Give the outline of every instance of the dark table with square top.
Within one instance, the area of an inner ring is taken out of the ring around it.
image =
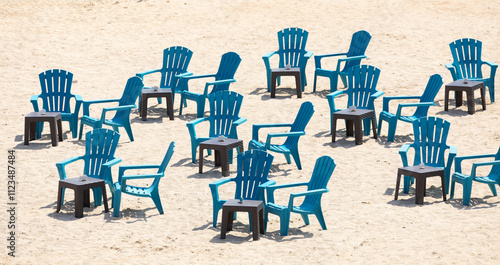
[[[60,112],[46,112],[44,115],[40,112],[32,112],[25,116],[25,125],[24,144],[29,146],[29,141],[36,139],[36,134],[37,122],[49,122],[52,146],[57,146],[59,137],[59,141],[63,141],[62,128],[62,121]]]
[[[253,236],[253,240],[259,240],[259,233],[264,234],[263,205],[263,201],[253,200],[243,200],[240,204],[240,201],[236,199],[231,199],[224,202],[223,208],[221,230],[220,238],[225,240],[227,231],[231,231],[233,223],[233,217],[235,212],[246,212],[250,213],[251,219]]]
[[[446,193],[445,178],[444,169],[442,169],[430,166],[425,166],[424,168],[420,168],[420,166],[410,166],[406,167],[402,167],[398,169],[398,173],[395,194],[395,200],[399,199],[398,198],[399,188],[400,185],[401,175],[405,175],[416,178],[416,197],[415,204],[423,204],[425,194],[426,184],[426,178],[428,177],[437,176],[441,177],[442,190],[443,196],[443,201],[446,201]]]
[[[90,207],[90,197],[89,190],[92,188],[101,188],[105,212],[109,212],[107,201],[106,191],[105,186],[105,180],[89,177],[87,177],[85,181],[80,180],[80,178],[75,178],[59,180],[58,196],[57,205],[57,212],[59,212],[61,207],[62,193],[63,188],[68,188],[74,190],[75,198],[75,218],[83,218],[83,207]]]
[[[155,98],[161,97],[165,97],[166,99],[167,110],[169,117],[170,120],[174,120],[173,107],[172,93],[171,89],[163,89],[161,88],[157,90],[151,89],[142,89],[141,94],[141,105],[140,114],[141,116],[143,121],[147,121],[147,109],[148,99],[152,97]]]
[[[373,110],[361,109],[356,109],[354,112],[349,109],[345,109],[340,111],[334,112],[332,115],[332,142],[335,142],[336,134],[336,125],[337,119],[346,119],[346,136],[353,136],[353,127],[356,134],[355,137],[355,141],[356,145],[361,145],[363,142],[363,132],[362,123],[363,119],[367,118],[371,118],[373,130],[373,135],[376,140],[377,138],[376,126],[375,117],[375,113]]]
[[[475,114],[475,108],[474,91],[480,88],[481,101],[483,110],[486,110],[485,95],[485,90],[483,82],[475,81],[471,81],[457,80],[449,84],[445,85],[445,111],[448,111],[449,97],[449,93],[452,89],[455,93],[456,107],[462,106],[463,94],[465,90],[467,98],[468,114]]]
[[[271,69],[271,98],[275,98],[277,77],[280,76],[294,76],[296,81],[296,84],[297,98],[301,98],[302,96],[302,90],[300,72],[300,68],[298,67],[293,67],[289,69],[283,68],[277,68]]]
[[[234,139],[222,137],[216,137],[200,143],[199,146],[199,173],[204,173],[202,172],[203,164],[203,151],[206,149],[213,149],[215,152],[215,166],[221,166],[222,170],[222,176],[229,176],[229,150],[239,147],[240,152],[244,152],[243,145],[243,141],[238,139]]]

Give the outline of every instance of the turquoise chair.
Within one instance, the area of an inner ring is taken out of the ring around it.
[[[61,162],[56,163],[60,179],[62,180],[67,178],[66,170],[66,166],[76,161],[83,160],[84,163],[83,174],[94,178],[103,179],[109,185],[112,195],[113,193],[111,171],[111,167],[122,161],[121,159],[115,157],[115,152],[120,136],[120,134],[112,130],[99,128],[86,133],[85,138],[85,155],[70,158]],[[93,190],[95,207],[102,204],[102,192],[100,188],[94,188]],[[64,200],[65,188],[63,188],[61,202],[62,207]]]
[[[278,67],[283,69],[287,65],[300,68],[301,82],[302,92],[307,84],[306,75],[305,71],[308,59],[313,55],[313,52],[309,52],[305,50],[308,36],[308,32],[300,28],[294,27],[296,28],[287,28],[282,30],[277,33],[279,47],[278,51],[270,52],[266,54],[262,57],[266,68],[267,80],[267,89],[270,93],[271,85],[271,64],[270,60],[272,56],[277,54],[279,57]],[[278,87],[281,82],[281,77],[278,75],[277,80]]]
[[[229,90],[230,83],[236,82],[234,76],[239,66],[241,59],[237,53],[233,52],[229,52],[222,55],[222,56],[219,68],[216,74],[182,76],[180,80],[181,94],[181,105],[179,113],[182,115],[183,105],[185,105],[186,100],[191,100],[197,102],[197,118],[200,118],[204,116],[206,98],[210,95],[220,91]],[[214,78],[214,81],[206,82],[203,93],[196,93],[189,90],[188,81],[195,79],[199,79],[201,78]],[[212,86],[212,89],[209,93],[209,87]]]
[[[141,77],[130,77],[128,80],[123,93],[120,99],[97,100],[87,101],[83,101],[83,115],[81,119],[79,139],[81,139],[84,125],[88,125],[94,128],[101,128],[103,124],[110,126],[116,131],[118,132],[120,127],[124,127],[129,137],[130,141],[134,141],[132,130],[130,124],[130,115],[131,109],[136,108],[135,102],[143,87],[143,83]],[[118,107],[107,107],[102,109],[101,119],[90,117],[90,105],[104,103],[109,103],[112,102],[118,102]],[[114,117],[110,119],[106,119],[106,113],[115,111]]]
[[[446,141],[448,136],[450,123],[440,118],[432,117],[423,117],[413,122],[414,137],[415,139],[412,144],[406,144],[401,147],[399,151],[402,161],[404,167],[409,166],[408,159],[408,153],[411,147],[414,151],[414,155],[413,166],[423,164],[434,167],[444,169],[445,177],[446,192],[449,193],[450,174],[451,166],[456,155],[457,151],[456,147],[447,145]],[[414,178],[408,176],[404,176],[404,193],[408,193],[411,185],[414,181]],[[448,149],[448,158],[445,160],[445,154]]]
[[[434,106],[434,100],[443,83],[443,79],[438,73],[429,78],[426,88],[421,96],[389,96],[383,98],[383,111],[379,114],[378,129],[378,134],[381,135],[382,121],[388,122],[388,136],[387,141],[392,142],[394,139],[398,120],[410,123],[423,117],[427,116],[428,111],[430,106]],[[408,99],[419,100],[419,103],[402,103],[398,104],[398,108],[396,114],[390,113],[389,104],[391,100],[406,100]],[[412,107],[410,108],[415,108],[415,112],[411,115],[407,116],[402,115],[402,109]]]
[[[264,151],[256,150],[248,150],[237,155],[237,175],[233,178],[226,178],[218,180],[209,184],[213,201],[213,228],[217,225],[218,214],[226,200],[219,199],[219,188],[223,185],[231,182],[235,183],[231,187],[235,186],[235,192],[234,199],[253,200],[260,200],[264,201],[264,192],[266,187],[277,182],[268,179],[268,177],[274,157],[270,154]]]
[[[375,111],[374,100],[383,95],[384,91],[378,91],[376,88],[380,73],[380,69],[373,66],[365,65],[358,65],[347,70],[347,80],[348,88],[345,90],[332,92],[326,96],[330,109],[330,120],[331,124],[330,128],[333,128],[333,113],[342,110],[337,108],[335,105],[335,98],[343,94],[347,94],[347,108],[354,106],[360,109],[369,109]],[[371,126],[370,119],[371,118],[363,119],[364,134],[369,136]]]
[[[275,152],[284,154],[288,164],[291,164],[290,156],[291,154],[299,170],[302,170],[298,148],[298,143],[300,136],[305,135],[305,128],[310,120],[315,110],[313,104],[308,101],[303,103],[302,103],[298,113],[293,123],[258,124],[253,124],[252,135],[252,139],[249,143],[248,148],[252,149],[269,150]],[[266,143],[259,141],[259,130],[262,128],[277,128],[279,127],[290,127],[289,132],[271,133],[267,134]],[[282,144],[272,144],[271,141],[274,138],[286,138]]]
[[[196,164],[196,150],[201,142],[220,136],[224,136],[228,138],[238,139],[237,131],[237,127],[246,121],[248,119],[239,117],[239,113],[243,99],[243,96],[235,92],[226,90],[211,94],[208,97],[210,109],[210,116],[199,118],[189,122],[187,124],[191,139],[192,162]],[[209,129],[208,136],[201,137],[196,134],[195,126],[205,121],[209,121]],[[232,162],[232,150],[229,150],[229,157],[231,164]],[[211,154],[210,150],[206,151]]]
[[[48,112],[60,112],[62,121],[68,121],[69,123],[73,138],[76,138],[78,127],[78,117],[80,108],[82,101],[82,97],[79,95],[72,95],[71,90],[73,79],[73,74],[67,71],[58,69],[53,69],[40,73],[39,78],[42,91],[40,95],[34,95],[30,98],[35,112],[41,111],[38,104],[40,99],[42,102],[42,109],[44,109]],[[38,122],[37,125],[36,137],[40,139],[43,129],[43,122]],[[73,113],[71,110],[71,99],[75,98],[74,109]]]
[[[175,98],[175,93],[181,93],[181,89],[179,87],[179,80],[181,76],[188,76],[193,74],[187,70],[189,64],[193,53],[192,51],[185,47],[179,46],[173,46],[168,48],[163,51],[163,63],[161,69],[150,70],[135,74],[139,77],[144,80],[144,76],[156,73],[160,73],[161,75],[160,84],[159,88],[167,88],[172,90],[172,100],[176,99]],[[141,107],[141,94],[139,94],[139,110]],[[163,103],[161,97],[157,98],[159,104]]]
[[[348,69],[354,66],[360,65],[361,60],[368,57],[364,54],[371,39],[371,35],[366,31],[362,30],[357,32],[353,34],[350,45],[349,50],[345,53],[340,53],[320,55],[314,55],[315,63],[315,69],[313,92],[317,91],[316,90],[316,86],[317,76],[328,77],[330,80],[330,92],[333,92],[337,90],[338,82],[338,77],[340,76],[345,88],[347,86],[347,82],[346,78]],[[331,70],[323,69],[321,65],[321,61],[323,58],[334,57],[338,56],[346,56],[337,60],[337,65],[336,70]],[[342,69],[342,64],[344,66]]]
[[[494,81],[496,72],[498,65],[492,62],[486,61],[482,61],[481,57],[482,49],[482,42],[474,39],[462,38],[464,39],[459,39],[449,44],[450,49],[453,57],[453,63],[444,65],[450,72],[454,81],[464,79],[483,82],[485,86],[489,88],[490,99],[492,103],[495,101],[494,86]],[[481,68],[484,63],[490,67],[490,74],[489,78],[483,77]]]
[[[500,148],[496,154],[470,155],[472,156],[460,156],[455,158],[455,172],[452,176],[451,183],[451,192],[450,197],[452,200],[454,196],[455,184],[456,183],[462,184],[463,188],[463,205],[469,206],[470,202],[472,186],[473,181],[488,184],[490,189],[495,197],[497,196],[497,192],[494,184],[500,185]],[[463,174],[461,166],[462,161],[466,160],[477,159],[482,159],[485,158],[493,158],[495,161],[473,162],[470,175]],[[485,176],[478,176],[476,173],[476,169],[485,166],[491,167],[490,172]]]
[[[336,165],[332,157],[326,156],[322,156],[316,160],[313,172],[309,182],[294,183],[268,186],[266,189],[268,202],[265,206],[264,216],[265,220],[265,228],[267,231],[268,213],[280,216],[280,236],[287,236],[289,230],[290,214],[293,212],[300,214],[306,225],[309,225],[309,220],[308,215],[314,214],[317,218],[323,230],[327,230],[321,207],[321,199],[323,194],[329,192],[327,185],[336,166]],[[280,205],[275,203],[275,191],[279,189],[296,187],[307,186],[307,191],[291,193],[288,201],[288,205]],[[299,203],[301,198],[303,198],[302,203],[298,206],[294,206]],[[295,202],[295,198],[299,198],[299,202]]]
[[[148,197],[152,199],[160,214],[164,213],[161,202],[159,192],[159,183],[164,174],[166,168],[174,152],[175,147],[175,143],[172,140],[162,162],[158,165],[153,164],[147,165],[136,165],[120,166],[118,180],[114,185],[113,214],[114,217],[119,217],[120,211],[121,198],[122,194],[127,194],[140,197]],[[138,179],[142,180],[147,179],[153,179],[152,183],[144,187],[140,186],[133,186],[127,183],[127,181],[134,180],[138,180]],[[128,170],[145,170],[149,172],[153,169],[157,169],[156,173],[145,174],[123,175]]]

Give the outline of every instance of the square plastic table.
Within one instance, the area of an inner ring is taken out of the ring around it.
[[[250,214],[251,218],[253,236],[253,240],[259,240],[259,233],[264,234],[263,205],[263,201],[253,200],[244,200],[241,202],[235,199],[229,199],[224,203],[223,208],[221,230],[220,238],[225,240],[227,231],[231,231],[233,223],[234,212],[247,212]]]
[[[357,109],[353,111],[349,109],[345,109],[340,111],[334,112],[332,115],[332,142],[335,142],[336,134],[336,127],[337,119],[346,119],[346,136],[353,136],[353,126],[356,133],[355,137],[355,141],[356,145],[361,145],[363,142],[363,134],[362,123],[363,119],[367,118],[371,118],[372,124],[373,135],[376,140],[377,138],[376,126],[375,117],[375,113],[373,110],[361,109]]]
[[[165,97],[166,99],[167,110],[169,117],[170,120],[174,120],[173,107],[172,93],[171,89],[163,89],[161,88],[157,90],[151,89],[142,89],[141,94],[141,102],[140,117],[141,115],[143,121],[147,121],[147,109],[148,99],[152,97],[155,98],[161,97]]]
[[[457,80],[449,84],[445,85],[445,111],[448,111],[449,96],[449,92],[453,90],[455,93],[456,107],[462,106],[463,94],[465,90],[467,98],[468,114],[475,114],[475,108],[474,91],[480,88],[481,101],[483,110],[486,110],[485,95],[485,90],[483,82],[475,81],[471,81]]]
[[[420,166],[411,166],[407,167],[402,167],[398,169],[398,173],[395,194],[395,201],[398,197],[401,175],[404,175],[416,178],[416,197],[415,204],[423,204],[425,194],[426,182],[426,178],[434,176],[438,176],[441,177],[442,190],[443,196],[443,201],[446,201],[446,193],[445,178],[444,169],[442,169],[430,166],[425,166],[424,168],[420,168]]]
[[[204,173],[202,172],[203,166],[203,151],[206,149],[213,149],[215,152],[215,166],[221,166],[222,170],[222,176],[229,176],[229,150],[239,147],[240,152],[244,152],[243,145],[243,140],[221,137],[216,137],[200,143],[199,146],[199,173]]]
[[[57,212],[59,212],[61,207],[62,193],[63,188],[73,189],[75,194],[75,218],[83,218],[83,207],[90,207],[90,198],[89,189],[98,187],[101,188],[105,212],[109,211],[108,207],[107,200],[105,185],[105,181],[97,178],[88,177],[85,181],[80,180],[80,178],[74,178],[59,180],[58,196],[57,205]]]
[[[38,112],[32,112],[25,116],[25,124],[24,145],[29,145],[29,140],[36,140],[36,132],[37,122],[49,122],[52,146],[57,146],[59,137],[59,141],[63,141],[62,131],[62,127],[61,112],[48,112],[44,113]]]
[[[300,68],[298,67],[293,67],[289,69],[283,68],[277,68],[271,69],[271,98],[275,98],[277,77],[280,76],[294,76],[296,81],[296,84],[297,98],[301,98],[302,96],[302,90],[300,72]]]

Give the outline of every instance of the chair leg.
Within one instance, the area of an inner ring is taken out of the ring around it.
[[[286,153],[287,154],[284,154],[286,160],[288,164],[291,164],[290,154]]]
[[[67,188],[63,187],[62,189],[62,193],[61,198],[60,205],[63,206],[65,191],[65,189]]]
[[[452,178],[450,190],[450,199],[453,199],[454,198],[455,184],[455,180]]]
[[[70,123],[70,129],[72,133],[72,137],[73,139],[77,137],[78,129],[78,118],[75,114],[75,116],[71,122]]]
[[[37,122],[36,127],[36,139],[42,138],[41,137],[41,135],[43,131],[43,128],[44,122]]]
[[[495,186],[495,184],[488,184],[490,189],[495,197],[496,195],[497,197],[497,192]]]
[[[309,225],[310,224],[308,216],[308,214],[301,214],[301,216],[304,221],[305,225]]]
[[[315,214],[323,230],[327,230],[326,224],[324,218],[323,214],[321,209],[315,211]]]
[[[317,75],[316,70],[314,76],[313,88],[313,92],[316,92],[316,85],[317,79]]]
[[[337,90],[338,82],[338,76],[337,72],[333,72],[331,76],[330,77],[330,92],[335,92]]]
[[[268,211],[265,210],[265,206],[264,208],[264,232],[267,232],[268,214]]]
[[[202,118],[204,116],[205,102],[205,97],[203,96],[197,100],[197,118]]]
[[[191,144],[192,154],[192,163],[196,163],[196,156],[198,145],[199,144],[193,143]]]
[[[80,124],[80,127],[78,140],[81,140],[82,136],[83,128],[84,125],[82,121]]]
[[[465,206],[469,206],[470,204],[471,193],[472,187],[472,180],[470,176],[469,178],[465,179],[464,180],[462,186],[463,184],[463,205]]]
[[[302,169],[301,164],[300,158],[299,155],[298,150],[293,150],[291,153],[294,160],[299,170],[301,170]]]
[[[102,193],[101,188],[93,188],[94,203],[95,207],[103,205],[102,204]]]
[[[393,142],[395,137],[396,128],[397,124],[397,119],[395,120],[389,120],[388,123],[388,141]]]
[[[404,178],[404,183],[403,187],[404,185],[403,191],[406,195],[407,194],[409,193],[409,189],[411,185],[411,181],[410,177],[409,177],[405,175]]]
[[[155,191],[152,191],[151,197],[154,203],[160,214],[164,214],[164,213],[158,190],[153,190]]]
[[[130,140],[132,143],[134,140],[133,134],[132,131],[131,126],[128,122],[128,124],[124,124],[124,129],[125,129]],[[116,130],[118,133],[118,128]]]
[[[280,216],[280,235],[283,236],[287,236],[289,231],[289,226],[290,216],[289,212],[285,210],[285,211],[282,212]]]
[[[113,204],[113,215],[114,217],[118,217],[120,216],[120,212],[121,194],[121,187],[120,189],[116,189],[115,192]]]

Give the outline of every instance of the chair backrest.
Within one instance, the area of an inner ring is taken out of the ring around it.
[[[312,103],[308,101],[302,103],[295,120],[292,125],[290,129],[290,132],[297,132],[304,131],[314,112],[315,112],[314,107]],[[289,148],[290,148],[295,145],[296,145],[298,141],[300,136],[290,136],[285,140],[284,145]]]
[[[233,79],[241,61],[241,57],[237,53],[233,52],[229,52],[222,55],[221,61],[217,72],[215,76],[215,81],[229,79]],[[222,84],[214,85],[212,90],[209,94],[215,93],[221,91],[228,90],[230,83],[225,83],[227,84]]]
[[[72,82],[73,78],[73,74],[67,71],[58,69],[54,69],[43,72],[39,74],[39,78],[41,87],[41,93],[39,97],[42,99],[43,105],[43,109],[50,112],[54,112],[71,113],[70,100],[73,96],[71,93]]]
[[[186,47],[178,46],[173,46],[168,48],[163,51],[163,64],[161,70],[161,76],[160,87],[170,88],[174,90],[177,86],[180,80],[174,77],[177,75],[187,72],[187,68],[190,62],[193,52]]]
[[[450,49],[453,57],[453,64],[457,71],[457,79],[470,78],[482,78],[482,73],[481,68],[482,62],[481,58],[482,46],[482,42],[474,39],[466,38],[462,38],[464,39],[459,39],[449,44]]]
[[[119,106],[131,105],[135,105],[135,103],[144,86],[141,78],[136,76],[128,79],[123,93],[119,101]],[[128,120],[130,113],[130,109],[125,110],[117,110],[113,119],[114,120],[118,119],[121,120]]]
[[[100,128],[99,129],[95,129],[86,133],[85,138],[84,172],[87,175],[91,177],[105,179],[103,178],[107,177],[102,174],[106,173],[101,171],[103,164],[115,158],[114,155],[120,137],[119,133],[112,130]]]
[[[352,37],[349,49],[346,55],[348,57],[350,57],[364,55],[368,45],[371,39],[371,34],[366,31],[362,30],[362,31],[355,32]],[[340,72],[345,72],[350,68],[354,66],[360,65],[361,59],[359,60],[354,60],[346,61],[345,65],[342,71]]]
[[[427,102],[433,102],[443,83],[443,81],[442,77],[438,74],[435,74],[430,77],[423,94],[422,95],[420,99],[420,103]],[[428,112],[429,106],[419,106],[416,110],[414,116],[418,118],[426,116]]]
[[[240,199],[238,198],[259,200],[263,194],[263,190],[258,188],[259,185],[268,181],[268,176],[274,157],[265,151],[262,151],[257,149],[253,149],[237,154],[237,173],[236,177],[232,179],[236,184],[235,199]]]
[[[496,164],[498,165],[493,165],[489,174],[488,175],[489,178],[493,180],[497,180],[496,181],[500,186],[500,165]],[[500,147],[496,154],[494,159],[496,160],[500,160]]]
[[[347,82],[348,80],[348,87],[345,92],[348,96],[347,108],[354,105],[358,108],[365,109],[372,109],[373,102],[370,98],[370,96],[377,92],[376,88],[380,73],[380,69],[370,65],[359,65],[348,69]]]
[[[169,146],[169,147],[159,168],[158,169],[157,173],[158,173],[163,175],[166,168],[174,152],[175,148],[175,143],[176,142],[172,141]],[[157,177],[150,186],[157,186],[161,178],[162,177]]]
[[[413,123],[414,137],[415,141],[411,145],[415,150],[414,166],[423,163],[432,166],[445,167],[445,152],[449,147],[446,142],[448,135],[450,126],[449,122],[440,118],[427,116],[416,120]]]
[[[210,108],[210,114],[208,117],[210,124],[209,132],[209,136],[212,137],[223,135],[230,138],[232,130],[234,130],[233,121],[239,120],[239,113],[243,99],[242,95],[238,93],[233,91],[225,90],[209,95],[208,97]]]
[[[311,178],[307,186],[307,190],[327,189],[327,185],[336,166],[334,159],[329,156],[322,156],[316,160],[316,161]],[[307,195],[304,199],[303,205],[305,204],[314,205],[320,202],[321,194],[314,195]]]
[[[308,32],[300,28],[294,27],[296,28],[287,28],[282,30],[277,33],[278,37],[279,50],[277,52],[279,56],[279,67],[282,68],[289,64],[293,67],[298,67],[301,63],[306,52],[305,50],[308,36]]]

